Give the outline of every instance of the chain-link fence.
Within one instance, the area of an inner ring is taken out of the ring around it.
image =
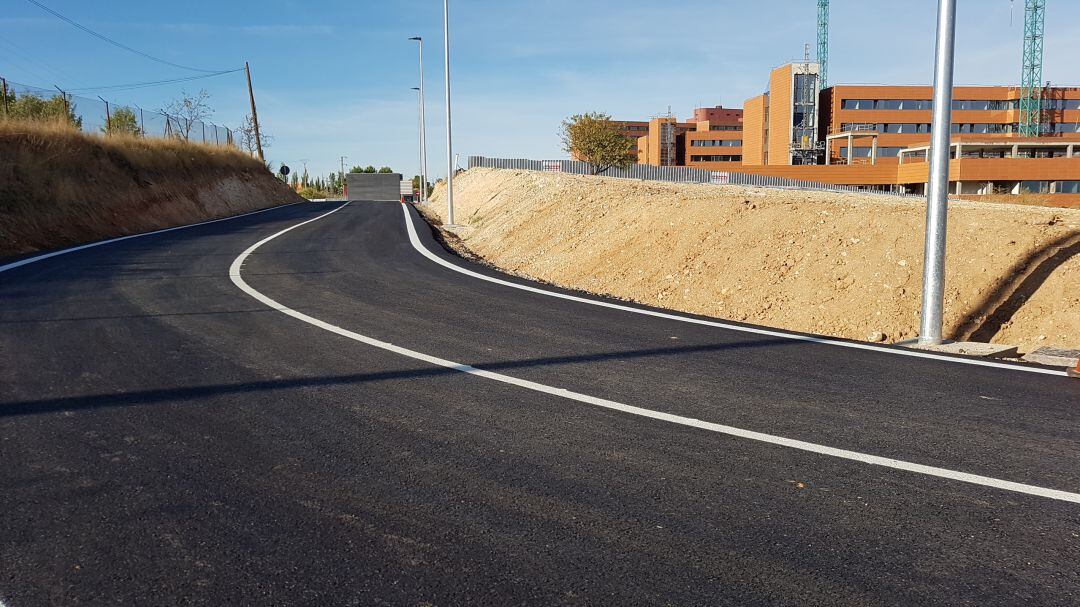
[[[893,189],[885,190],[869,187],[837,185],[803,180],[725,171],[712,171],[687,167],[640,165],[636,164],[623,169],[613,167],[602,173],[604,177],[680,183],[695,183],[725,185],[736,185],[835,192],[869,192],[906,197],[917,198],[923,196],[903,193]],[[490,158],[479,156],[469,156],[469,168],[491,168],[525,170],[586,175],[592,174],[592,166],[586,162],[566,160],[541,161],[537,160]]]
[[[0,119],[66,122],[91,135],[121,134],[157,138],[172,138],[198,143],[237,146],[236,133],[231,129],[205,121],[195,120],[154,110],[114,103],[101,98],[94,99],[72,95],[58,89],[50,90],[19,84],[0,78]]]

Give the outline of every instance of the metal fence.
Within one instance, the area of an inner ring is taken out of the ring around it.
[[[156,138],[172,138],[204,144],[237,146],[234,130],[205,121],[191,120],[160,111],[114,103],[100,98],[94,99],[72,95],[58,89],[50,90],[19,84],[0,78],[0,119],[33,120],[56,120],[69,122],[85,133],[100,135],[117,133]]]
[[[903,193],[897,190],[881,190],[869,187],[837,185],[803,180],[725,171],[711,171],[687,167],[657,166],[634,164],[625,169],[611,168],[601,175],[607,177],[664,182],[754,186],[758,187],[836,192],[865,193],[869,192],[908,198],[921,198],[921,195]],[[543,160],[489,158],[481,156],[469,156],[469,168],[490,168],[524,170],[585,175],[592,175],[592,166],[587,162],[566,160]]]

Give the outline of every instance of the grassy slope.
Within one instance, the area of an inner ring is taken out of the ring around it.
[[[260,162],[230,148],[191,144],[173,140],[89,136],[62,125],[0,121],[0,257],[140,232],[216,218],[299,200],[298,196],[266,170]]]

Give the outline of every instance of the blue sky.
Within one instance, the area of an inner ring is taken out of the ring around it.
[[[571,114],[598,109],[626,119],[655,116],[668,110],[683,118],[697,105],[737,106],[765,89],[769,68],[802,57],[804,43],[815,41],[816,3],[811,0],[645,2],[637,0],[535,0],[529,1],[451,0],[455,149],[463,158],[471,154],[541,158],[563,157],[557,134],[560,120]],[[68,17],[137,49],[177,63],[209,69],[228,69],[251,61],[262,123],[275,140],[267,156],[298,168],[304,158],[313,174],[334,171],[342,154],[349,164],[389,165],[410,175],[416,173],[416,47],[405,39],[420,34],[427,40],[429,166],[433,176],[445,175],[442,87],[442,3],[438,0],[224,1],[192,0],[183,2],[40,0]],[[60,21],[25,0],[5,0],[0,23],[0,75],[23,84],[77,88],[183,77],[192,73],[160,65],[108,45]],[[833,0],[830,80],[834,83],[915,84],[931,81],[935,0]],[[1019,0],[1011,28],[1009,0],[959,0],[957,84],[1014,84],[1019,80],[1023,1]],[[1045,80],[1080,86],[1080,4],[1072,0],[1048,0]],[[194,83],[111,93],[112,100],[156,109],[185,89],[210,91],[217,124],[238,125],[247,111],[246,89],[240,73]]]

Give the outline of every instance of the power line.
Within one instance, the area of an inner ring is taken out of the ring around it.
[[[35,0],[26,0],[34,5],[77,28],[105,42],[122,49],[156,62],[185,70],[208,73],[220,73],[220,70],[209,70],[191,67],[182,65],[168,61],[130,47],[104,35],[90,29]]]
[[[244,67],[232,70],[227,70],[203,75],[199,75],[166,80],[104,86],[68,89],[67,92],[83,92],[120,91],[133,90],[169,84],[179,83],[211,78],[223,75],[244,71]]]

